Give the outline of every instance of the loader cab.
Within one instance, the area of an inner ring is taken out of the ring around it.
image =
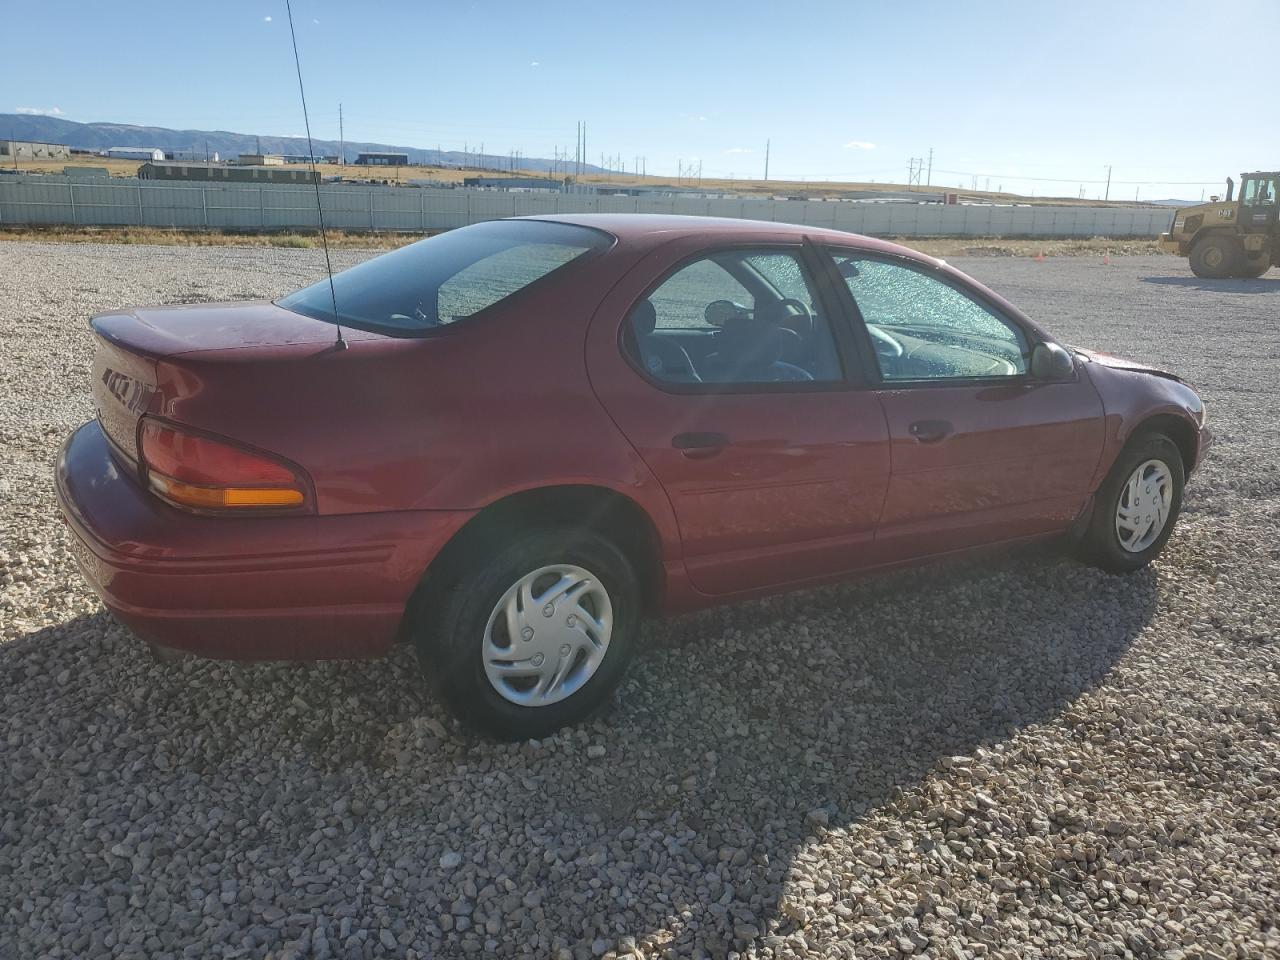
[[[1242,175],[1240,191],[1240,214],[1237,221],[1239,232],[1247,234],[1259,233],[1276,235],[1280,228],[1280,173],[1251,173]]]

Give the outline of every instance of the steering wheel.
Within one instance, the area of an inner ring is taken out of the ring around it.
[[[873,324],[867,324],[866,328],[874,342],[873,346],[878,354],[891,358],[900,358],[904,353],[903,345],[894,337],[879,327]]]
[[[778,322],[783,325],[789,325],[788,320],[803,320],[807,330],[811,330],[814,319],[813,313],[809,306],[799,299],[787,297],[776,301],[773,305],[774,316],[780,317]],[[799,312],[789,312],[783,316],[783,311],[795,307]]]

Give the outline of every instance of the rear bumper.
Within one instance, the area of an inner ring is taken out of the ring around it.
[[[239,660],[322,659],[375,656],[387,652],[397,638],[407,602],[427,566],[452,535],[474,514],[470,511],[415,511],[326,516],[221,518],[189,514],[169,506],[149,494],[112,456],[97,421],[83,425],[65,443],[56,465],[59,508],[72,534],[72,550],[87,581],[118,618],[147,641],[208,657]]]

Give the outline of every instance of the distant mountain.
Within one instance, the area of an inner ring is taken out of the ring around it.
[[[1182,207],[1194,205],[1202,201],[1171,199],[1158,199],[1144,202],[1154,205],[1176,207]]]
[[[270,154],[307,154],[306,138],[251,135],[224,131],[184,130],[104,122],[82,123],[49,116],[17,114],[0,114],[0,138],[65,144],[72,147],[97,150],[120,146],[153,148],[190,152],[199,155],[218,153],[223,158],[260,152]],[[445,151],[372,142],[347,141],[345,145],[346,161],[353,161],[359,152],[391,152],[408,154],[411,163],[508,169],[510,162],[508,156]],[[519,165],[522,170],[551,171],[555,162],[551,159],[521,156]],[[340,141],[315,139],[313,143],[316,156],[337,155],[340,149]],[[583,172],[604,172],[600,166],[586,164]],[[558,169],[565,169],[562,160]]]

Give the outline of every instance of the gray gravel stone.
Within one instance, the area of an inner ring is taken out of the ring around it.
[[[0,242],[0,850],[0,957],[531,957],[745,957],[1142,958],[1277,958],[1280,755],[1280,274],[1254,282],[1194,280],[1175,258],[957,260],[1068,341],[1170,366],[1201,389],[1219,442],[1188,491],[1178,532],[1153,570],[1113,578],[1040,548],[720,609],[644,629],[641,654],[612,714],[532,744],[491,744],[463,734],[424,691],[407,650],[371,663],[229,664],[186,658],[160,665],[84,588],[53,505],[52,468],[60,441],[91,412],[87,314],[129,304],[275,296],[319,276],[319,251]],[[364,255],[336,250],[339,266]]]

